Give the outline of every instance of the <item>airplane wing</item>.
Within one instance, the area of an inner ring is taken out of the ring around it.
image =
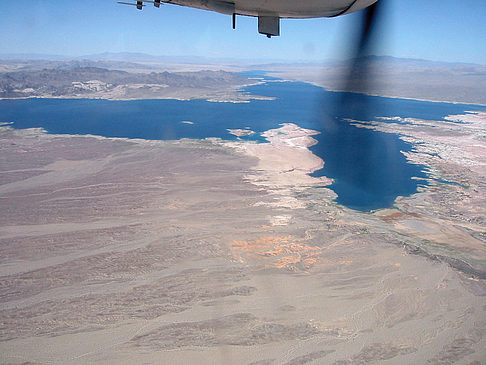
[[[232,1],[214,0],[163,0],[162,3],[167,3],[213,11],[233,16],[233,28],[235,28],[235,23],[236,15],[253,16],[258,17],[258,29],[259,33],[264,34],[268,37],[280,35],[279,22],[280,18],[301,18],[334,17],[339,16],[363,9],[375,3],[378,0],[267,0],[263,1],[259,0],[236,0]],[[135,3],[117,2],[121,4],[134,5],[140,10],[145,6],[144,3],[153,3],[157,8],[161,4],[161,0],[139,0]]]

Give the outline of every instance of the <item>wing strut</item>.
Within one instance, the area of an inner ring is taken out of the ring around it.
[[[119,4],[127,5],[136,6],[138,10],[142,10],[143,7],[146,6],[144,3],[152,3],[155,7],[159,8],[161,4],[161,0],[137,0],[136,3],[132,3],[120,1],[116,2]]]

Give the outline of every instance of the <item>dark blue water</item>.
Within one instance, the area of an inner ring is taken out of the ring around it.
[[[228,133],[227,129],[248,127],[258,133],[244,138],[263,141],[259,133],[277,127],[281,123],[292,122],[304,127],[318,130],[323,132],[315,137],[319,142],[311,150],[325,160],[325,168],[315,173],[318,177],[324,175],[336,180],[331,187],[338,195],[337,202],[357,210],[367,211],[391,206],[397,196],[405,196],[415,193],[419,184],[425,184],[423,166],[408,164],[401,151],[409,151],[413,146],[400,140],[397,135],[378,132],[352,126],[342,119],[371,120],[378,116],[391,117],[409,117],[438,120],[449,114],[460,114],[467,110],[486,110],[483,106],[428,102],[368,96],[358,94],[330,92],[309,84],[297,82],[276,82],[270,81],[265,84],[247,87],[245,92],[277,98],[274,100],[255,100],[248,103],[214,103],[201,100],[186,101],[168,100],[147,100],[125,101],[40,99],[0,100],[0,123],[10,122],[14,128],[42,127],[50,133],[61,134],[90,134],[113,137],[152,139],[169,139],[218,137],[230,140],[238,138]],[[265,76],[262,72],[251,76]],[[186,124],[181,121],[190,121],[195,124]]]

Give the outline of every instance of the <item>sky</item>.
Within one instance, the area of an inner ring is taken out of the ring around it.
[[[281,19],[281,36],[269,39],[257,33],[257,18],[238,16],[236,30],[231,29],[231,16],[167,4],[160,7],[146,6],[141,12],[131,6],[118,5],[115,0],[0,0],[0,54],[52,54],[70,56],[78,56],[109,52],[139,52],[155,55],[178,56],[196,56],[258,60],[312,61],[347,58],[351,55],[349,43],[356,31],[360,14],[352,14],[336,18],[300,19]],[[486,2],[482,0],[381,0],[383,7],[382,23],[378,30],[379,45],[373,50],[373,54],[441,61],[486,64]]]

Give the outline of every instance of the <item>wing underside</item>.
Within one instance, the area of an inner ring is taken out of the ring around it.
[[[120,1],[120,4],[134,5],[146,3],[151,3],[158,7],[161,2],[219,12],[226,14],[230,14],[235,13],[239,15],[258,16],[275,16],[281,18],[301,18],[324,17],[332,17],[342,15],[362,9],[376,2],[378,0],[264,0],[235,0],[231,1],[219,0],[148,0],[139,0],[132,4]]]
[[[230,1],[208,0],[171,0],[170,3],[215,11],[220,12],[227,13],[227,9],[233,7],[235,13],[242,15],[256,16],[267,15],[277,16],[280,18],[301,18],[324,17],[331,17],[340,15],[359,10],[368,6],[377,1],[375,0],[268,0],[264,1],[258,0],[238,0]]]
[[[279,25],[279,18],[304,18],[333,17],[342,15],[357,11],[369,6],[378,0],[233,0],[231,1],[219,0],[139,0],[134,4],[127,5],[136,5],[139,10],[147,3],[151,3],[158,7],[161,3],[165,3],[196,8],[206,10],[213,11],[225,14],[233,15],[233,29],[235,26],[235,15],[253,16],[258,17],[259,22],[258,26],[259,32],[268,36],[276,36],[280,34]],[[125,2],[118,2],[122,4],[128,4]]]

